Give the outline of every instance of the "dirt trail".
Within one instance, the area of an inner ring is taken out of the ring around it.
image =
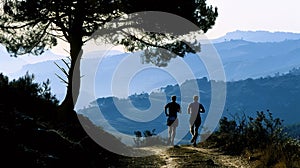
[[[127,158],[127,160],[123,160],[124,165],[128,165],[126,167],[135,168],[133,167],[162,168],[187,168],[185,167],[192,168],[251,168],[249,162],[244,158],[236,156],[225,155],[217,150],[183,145],[183,146],[167,147],[165,146],[148,147],[138,148],[150,153],[151,151],[152,155],[145,157]]]
[[[178,158],[175,158],[171,156],[170,155],[170,154],[166,151],[172,147],[167,147],[165,146],[161,147],[157,147],[153,146],[155,147],[147,147],[141,148],[141,149],[152,152],[153,153],[158,156],[163,160],[165,161],[165,165],[163,165],[159,168],[174,168],[179,166],[178,163]]]
[[[165,165],[164,165],[159,168],[174,168],[195,167],[205,167],[211,168],[209,167],[220,168],[252,168],[247,161],[241,157],[225,155],[213,149],[209,149],[187,146],[179,146],[177,147],[149,147],[145,149],[153,152],[158,155],[161,159],[165,161]]]
[[[245,160],[247,159],[237,156],[235,156],[225,155],[220,152],[219,152],[214,149],[197,148],[193,147],[184,147],[184,148],[192,150],[196,150],[202,153],[203,154],[208,155],[214,161],[221,165],[232,168],[251,168],[251,167],[248,161]]]

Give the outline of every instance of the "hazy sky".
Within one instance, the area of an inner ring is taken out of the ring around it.
[[[237,30],[251,31],[260,30],[264,30],[273,32],[276,31],[289,32],[293,32],[300,33],[300,10],[298,9],[300,5],[300,0],[233,0],[207,0],[207,4],[218,7],[219,16],[217,18],[216,24],[205,35],[210,39],[212,39],[220,37],[224,35],[228,32],[231,32]],[[28,63],[33,63],[51,59],[58,59],[50,55],[45,54],[38,57],[27,56],[21,57],[17,59],[9,58],[0,58],[0,71],[5,72],[11,72],[22,67],[20,65]],[[58,45],[53,51],[57,54],[61,54],[64,49],[67,49],[66,46]],[[7,62],[14,62],[14,66],[3,66],[8,65]],[[16,62],[23,61],[18,67]]]
[[[293,32],[300,33],[300,12],[299,8],[300,4],[300,0],[207,0],[207,4],[218,7],[218,11],[219,15],[216,22],[215,26],[210,30],[207,33],[208,38],[216,38],[224,35],[228,32],[231,32],[237,30],[264,30],[274,32],[274,31]]]
[[[262,30],[274,32],[276,31],[287,32],[291,32],[300,33],[300,12],[299,8],[300,4],[300,0],[236,0],[207,0],[207,4],[218,8],[219,17],[217,17],[216,24],[205,35],[210,39],[214,39],[223,36],[228,32],[237,31],[235,30],[249,31]],[[55,49],[59,50],[59,46]]]

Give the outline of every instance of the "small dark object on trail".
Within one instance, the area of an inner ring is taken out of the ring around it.
[[[180,148],[180,146],[178,145],[174,145],[174,148]]]
[[[206,160],[207,165],[215,165],[214,161],[211,159],[207,159],[209,160]]]

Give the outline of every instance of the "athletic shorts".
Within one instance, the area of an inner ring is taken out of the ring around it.
[[[177,117],[174,121],[170,116],[167,120],[167,126],[177,127],[179,123],[178,119]]]

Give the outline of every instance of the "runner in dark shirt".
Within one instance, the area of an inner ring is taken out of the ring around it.
[[[177,103],[176,102],[176,96],[172,96],[172,102],[169,103],[165,105],[165,113],[168,118],[167,120],[168,132],[169,132],[168,137],[168,145],[174,145],[174,140],[176,133],[176,127],[178,126],[179,122],[177,116],[178,111],[180,114],[181,112],[181,108],[179,104]]]

